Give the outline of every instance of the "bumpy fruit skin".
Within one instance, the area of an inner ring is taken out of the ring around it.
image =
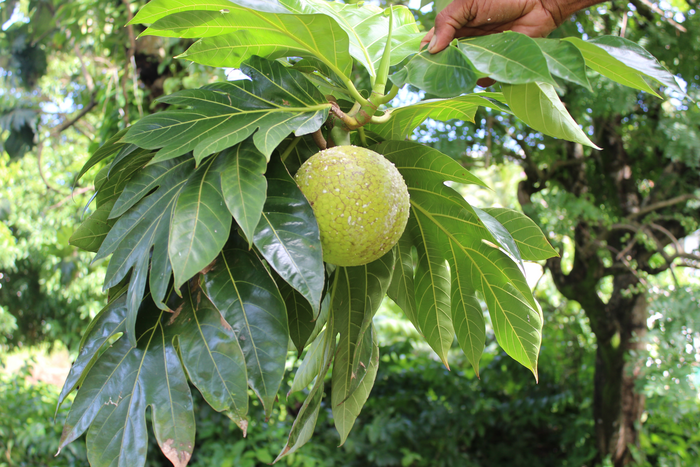
[[[324,261],[340,266],[356,266],[366,264],[380,258],[397,243],[406,226],[409,215],[409,194],[404,180],[394,165],[381,155],[365,148],[353,146],[338,146],[319,152],[307,160],[300,168],[294,178],[311,205],[319,225]]]

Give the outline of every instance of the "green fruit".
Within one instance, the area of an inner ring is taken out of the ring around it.
[[[397,243],[405,228],[409,215],[409,194],[404,180],[395,166],[381,155],[365,148],[352,146],[338,146],[319,152],[307,160],[299,169],[295,178],[297,183],[311,205],[319,225],[324,261],[340,266],[356,266],[366,264],[380,258]]]

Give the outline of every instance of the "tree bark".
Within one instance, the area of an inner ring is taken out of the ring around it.
[[[635,355],[637,350],[643,348],[646,331],[647,304],[645,294],[637,294],[630,309],[623,304],[618,305],[621,309],[610,309],[611,314],[624,318],[618,323],[619,329],[610,339],[598,339],[595,368],[593,412],[594,410],[596,443],[598,450],[598,462],[609,456],[616,467],[629,465],[633,461],[630,446],[639,446],[638,423],[644,409],[644,396],[636,391],[636,382],[643,363]]]

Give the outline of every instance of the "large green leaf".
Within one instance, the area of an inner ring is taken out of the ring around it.
[[[152,153],[145,151],[140,151],[133,156],[122,160],[114,166],[106,166],[97,174],[94,181],[97,192],[94,197],[96,209],[76,230],[69,240],[70,244],[87,251],[97,252],[107,234],[115,223],[117,219],[110,219],[110,213],[129,180],[134,177],[152,157]]]
[[[417,317],[417,307],[415,297],[414,274],[415,270],[415,266],[412,253],[412,245],[410,237],[410,232],[405,231],[395,246],[395,251],[396,255],[393,275],[391,284],[387,290],[387,294],[404,312],[406,316],[413,324],[416,329],[420,332],[420,327]]]
[[[500,247],[504,250],[524,268],[520,251],[517,244],[508,230],[495,218],[485,211],[475,207],[473,207],[474,212],[479,218],[482,223],[489,231]]]
[[[124,332],[127,308],[124,295],[114,299],[95,316],[85,331],[78,356],[71,367],[57,402],[57,410],[66,398],[81,382],[86,376],[98,357],[98,352],[106,342],[119,334]]]
[[[461,349],[467,357],[477,376],[479,376],[479,362],[485,346],[485,322],[480,303],[476,297],[469,272],[466,268],[460,266],[465,263],[464,255],[454,248],[454,244],[450,241],[450,258],[459,260],[460,264],[450,263],[452,269],[451,274],[451,299],[452,321],[457,339]]]
[[[217,164],[220,155],[216,155],[200,166],[190,178],[178,197],[172,216],[168,246],[169,257],[173,268],[174,285],[176,289],[212,262],[217,256],[228,239],[232,221],[230,213],[223,207],[224,201]]]
[[[554,87],[546,83],[530,83],[513,85],[506,84],[502,85],[502,92],[512,112],[530,127],[547,135],[575,142],[594,148],[599,149],[587,136],[568,112],[558,96]]]
[[[310,205],[279,159],[275,157],[271,162],[267,173],[268,191],[261,219],[257,227],[253,240],[255,245],[273,269],[286,281],[307,299],[315,311],[319,309],[324,285],[324,270],[318,225]]]
[[[547,62],[540,48],[532,38],[520,33],[510,31],[502,33],[462,39],[458,42],[458,46],[479,72],[503,83],[520,84],[539,82],[554,84],[548,68]]]
[[[376,78],[379,64],[384,54],[389,31],[389,13],[393,16],[390,65],[396,65],[417,51],[423,34],[419,30],[414,17],[410,10],[404,6],[393,6],[390,11],[367,3],[347,4],[322,0],[282,0],[283,4],[291,10],[300,13],[309,13],[316,12],[325,14],[333,18],[347,34],[349,39],[349,51],[353,58],[364,66],[371,78],[372,85]]]
[[[450,46],[435,54],[431,54],[426,50],[416,55],[402,68],[390,76],[391,81],[399,87],[409,84],[436,96],[444,98],[454,97],[464,93],[471,92],[476,84],[477,76],[473,67],[463,54],[455,47]]]
[[[575,37],[568,37],[561,40],[570,42],[579,49],[583,56],[588,67],[618,83],[629,87],[647,92],[658,97],[660,97],[649,85],[638,71],[628,66],[613,56],[600,46]]]
[[[203,290],[233,329],[245,357],[249,385],[262,401],[265,412],[269,416],[284,373],[288,342],[288,328],[285,304],[272,277],[262,262],[253,251],[236,248],[225,250],[218,259],[213,269],[205,274],[203,280]]]
[[[154,22],[143,34],[168,37],[203,38],[179,57],[212,66],[237,67],[253,55],[263,56],[270,59],[295,56],[312,57],[320,60],[341,76],[349,76],[352,68],[352,59],[349,53],[348,36],[333,19],[325,15],[313,14],[283,14],[258,11],[234,3],[217,11],[205,10],[194,10],[170,14]]]
[[[334,423],[340,435],[340,445],[344,443],[372,389],[377,374],[379,362],[379,351],[376,334],[373,326],[366,332],[372,336],[371,351],[371,355],[365,376],[354,391],[340,404],[333,403],[333,415]],[[336,402],[336,387],[332,386],[332,400]]]
[[[167,458],[176,466],[185,466],[189,460],[194,446],[195,425],[191,394],[178,354],[172,343],[173,336],[162,327],[163,312],[146,305],[150,323],[144,323],[138,337],[138,345],[133,348],[126,338],[119,339],[105,350],[83,381],[66,421],[60,443],[60,449],[77,438],[89,428],[87,439],[88,458],[92,466],[96,467],[117,465],[139,467],[145,465],[147,442],[147,434],[145,408],[151,406],[154,432],[159,445]]]
[[[320,367],[315,383],[297,414],[289,435],[287,443],[275,460],[275,463],[285,456],[293,453],[305,444],[312,437],[323,397],[324,379],[330,367],[335,350],[336,340],[336,332],[333,328],[332,317],[329,321],[329,327],[326,329],[322,347],[323,349]]]
[[[165,287],[158,286],[159,281],[168,283],[170,276],[170,263],[162,259],[167,257],[168,242],[172,213],[176,202],[194,168],[194,161],[189,156],[149,166],[140,172],[127,185],[113,208],[112,215],[126,210],[108,233],[94,260],[100,259],[112,254],[105,276],[105,288],[112,287],[120,282],[132,267],[140,265],[139,271],[143,271],[143,258],[148,258],[153,248],[153,259],[161,258],[151,264],[151,284],[154,289],[154,300],[158,303],[162,301]],[[134,296],[131,301],[132,307],[129,312],[134,318],[136,311],[135,305],[141,301]],[[142,196],[157,187],[157,189],[143,199]],[[133,329],[127,327],[127,334],[133,334]]]
[[[221,167],[220,175],[222,193],[228,209],[248,240],[251,245],[254,231],[260,220],[264,203],[266,198],[267,182],[264,174],[267,168],[265,156],[256,149],[252,141],[248,140],[224,151],[219,156]]]
[[[107,158],[115,154],[123,148],[127,144],[119,141],[126,132],[125,128],[114,135],[101,146],[88,160],[83,166],[75,179],[77,183],[88,170]]]
[[[390,109],[391,119],[388,123],[367,125],[367,130],[373,132],[386,139],[400,140],[405,138],[411,134],[415,128],[428,118],[441,121],[456,119],[474,122],[474,116],[479,106],[491,107],[500,110],[509,111],[506,107],[488,98],[503,99],[502,95],[498,93],[478,93],[447,99],[426,100],[416,104]]]
[[[586,63],[580,51],[571,43],[559,40],[539,38],[535,40],[541,49],[546,59],[551,74],[558,77],[583,86],[590,91],[592,90],[586,74]]]
[[[217,83],[198,89],[186,90],[158,99],[164,103],[189,106],[191,110],[169,110],[146,116],[130,128],[124,139],[145,148],[160,149],[152,162],[166,160],[193,151],[198,162],[209,155],[235,145],[254,133],[253,140],[257,148],[269,159],[271,153],[290,132],[300,135],[314,132],[323,124],[331,106],[311,83],[298,71],[286,68],[280,63],[254,57],[240,68],[252,79],[229,83]]]
[[[309,386],[320,373],[323,364],[327,349],[328,341],[325,336],[325,331],[323,329],[309,347],[296,373],[289,391],[288,395],[302,390]]]
[[[230,0],[152,0],[141,7],[129,24],[151,24],[166,16],[177,13],[188,11],[217,11],[221,13],[222,10],[230,10],[231,4]],[[285,13],[288,11],[275,0],[237,0],[235,5],[246,7],[257,10],[278,13]]]
[[[206,400],[214,409],[227,415],[245,432],[248,424],[246,418],[248,407],[247,382],[247,373],[244,355],[235,332],[205,295],[201,297],[201,291],[197,290],[194,296],[188,288],[184,289],[184,303],[171,318],[172,332],[177,333],[181,358],[191,381],[198,389]]]
[[[334,275],[332,308],[335,321],[333,326],[340,334],[333,367],[332,380],[332,405],[336,406],[344,402],[354,392],[365,376],[371,355],[371,347],[363,343],[364,336],[368,331],[373,317],[380,305],[390,283],[394,264],[394,252],[391,251],[379,259],[366,265],[354,267],[338,267]]]
[[[627,39],[617,36],[601,36],[587,41],[603,49],[612,56],[632,69],[636,70],[683,95],[686,94],[679,85],[677,79],[665,68],[658,62],[656,58],[643,48],[637,44]]]
[[[408,142],[389,141],[381,144],[375,148],[394,163],[405,179],[410,193],[412,213],[409,223],[411,241],[418,251],[418,263],[415,274],[415,290],[420,329],[428,342],[444,361],[452,336],[453,316],[467,318],[468,298],[476,291],[483,295],[488,306],[498,341],[507,353],[536,374],[537,357],[541,340],[542,318],[536,303],[522,273],[515,262],[500,250],[483,242],[498,243],[463,198],[452,189],[444,185],[444,181],[460,181],[449,168],[454,160],[436,151],[416,156],[421,153],[420,145]],[[466,346],[474,361],[478,361],[480,328],[475,327],[474,331],[460,323],[460,344]],[[448,169],[441,172],[440,166]],[[458,291],[453,287],[464,287]]]
[[[433,220],[426,216],[412,204],[411,216],[408,225],[412,243],[417,247],[418,258],[415,276],[415,287],[417,311],[417,321],[424,337],[428,343],[449,370],[448,353],[455,335],[451,317],[451,305],[450,298],[451,290],[450,275],[444,254],[441,250],[439,242],[443,241],[434,231]],[[409,193],[414,196],[409,187]]]
[[[558,256],[556,250],[551,246],[542,232],[532,219],[520,212],[514,210],[503,208],[484,208],[484,210],[500,222],[510,233],[518,246],[524,260],[534,261],[545,260],[551,257]]]
[[[313,309],[307,299],[277,275],[276,282],[286,306],[287,311],[288,323],[290,338],[300,356],[315,328],[315,314]]]

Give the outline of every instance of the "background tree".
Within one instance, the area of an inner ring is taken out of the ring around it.
[[[645,362],[639,355],[646,345],[650,276],[684,267],[698,268],[697,243],[687,252],[682,238],[697,234],[699,215],[698,106],[668,89],[669,102],[619,86],[603,78],[590,76],[594,93],[560,82],[562,98],[570,112],[587,128],[600,151],[538,135],[510,118],[486,113],[476,128],[488,135],[484,138],[474,137],[474,127],[468,126],[466,163],[471,165],[469,156],[486,159],[486,164],[508,160],[517,162],[523,169],[526,178],[518,184],[517,198],[524,211],[538,222],[563,255],[547,261],[546,267],[561,295],[578,302],[585,311],[596,339],[597,350],[593,408],[599,461],[610,455],[617,466],[630,463],[633,446],[638,446],[640,419],[644,410],[644,396],[640,393],[638,378]],[[697,16],[692,2],[680,4],[662,17],[654,4],[635,2],[625,6],[602,6],[575,16],[555,33],[555,37],[604,34],[618,35],[640,43],[686,81],[688,96],[697,100]]]

